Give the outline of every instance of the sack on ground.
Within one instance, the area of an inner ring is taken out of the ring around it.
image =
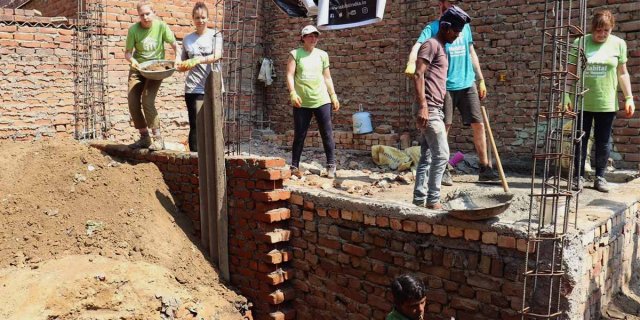
[[[411,166],[412,161],[411,157],[402,151],[396,148],[388,146],[378,145],[373,145],[371,149],[372,158],[375,164],[381,166],[389,166],[392,170],[396,170],[401,171],[408,170]]]

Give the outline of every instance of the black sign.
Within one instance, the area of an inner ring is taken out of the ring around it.
[[[357,23],[376,18],[377,4],[377,0],[329,0],[329,8],[328,25],[336,25]]]

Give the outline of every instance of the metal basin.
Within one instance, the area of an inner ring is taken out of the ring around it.
[[[444,208],[452,216],[462,220],[482,220],[497,216],[506,210],[512,202],[514,195],[510,193],[498,192],[500,193],[494,193],[474,195],[467,193],[461,193],[444,204]]]
[[[146,78],[152,80],[162,80],[169,77],[175,72],[175,68],[174,61],[170,60],[151,60],[139,64],[138,69],[141,74]]]

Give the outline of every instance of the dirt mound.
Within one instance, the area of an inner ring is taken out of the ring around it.
[[[0,142],[0,233],[0,319],[158,319],[182,308],[186,320],[197,311],[197,318],[242,319],[232,303],[242,304],[245,300],[220,284],[216,272],[195,244],[189,221],[178,212],[160,172],[153,164],[132,165],[116,161],[94,149],[72,141]],[[184,311],[186,305],[194,312]]]

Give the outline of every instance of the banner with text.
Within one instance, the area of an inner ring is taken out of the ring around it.
[[[381,21],[383,17],[386,4],[386,0],[318,0],[318,16],[317,20],[318,28],[324,30],[336,30],[357,27],[375,23]]]

